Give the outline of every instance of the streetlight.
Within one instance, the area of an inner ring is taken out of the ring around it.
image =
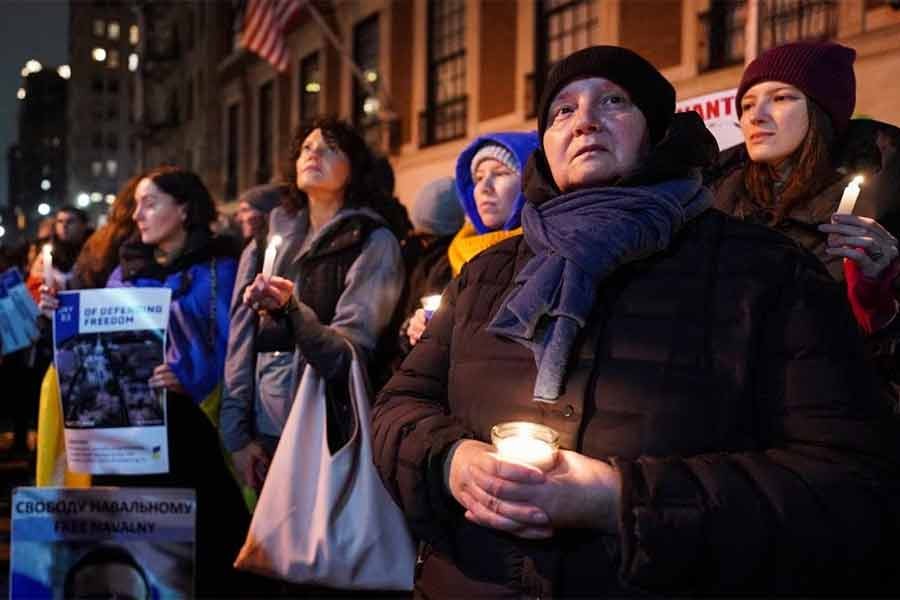
[[[19,88],[17,91],[17,98],[20,100],[24,100],[26,97],[26,90],[23,88]]]
[[[42,66],[40,62],[34,59],[30,59],[30,60],[26,62],[25,68],[29,70],[32,73],[36,73],[42,71]]]
[[[90,196],[86,192],[82,192],[77,195],[76,200],[77,205],[82,208],[87,207],[90,203]]]
[[[0,238],[1,238],[5,235],[6,231],[4,227],[1,224],[0,227]]]
[[[92,52],[93,59],[97,62],[102,62],[106,60],[107,54],[106,50],[101,47],[95,47]]]
[[[68,80],[71,76],[71,69],[69,65],[62,65],[58,67],[57,72],[61,78]]]
[[[40,203],[38,206],[37,210],[40,215],[45,216],[49,214],[51,210],[51,208],[49,204],[45,203]]]
[[[41,182],[40,186],[43,191],[47,191],[51,189],[51,183],[49,179],[43,179]]]

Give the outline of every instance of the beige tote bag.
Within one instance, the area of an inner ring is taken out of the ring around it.
[[[342,589],[377,590],[412,590],[415,561],[415,550],[403,516],[384,486],[374,466],[371,447],[370,416],[366,375],[354,351],[349,380],[351,403],[356,414],[356,428],[349,442],[332,456],[328,447],[326,431],[325,382],[310,366],[306,368],[255,510],[247,539],[235,563],[237,568],[297,583],[315,584]]]

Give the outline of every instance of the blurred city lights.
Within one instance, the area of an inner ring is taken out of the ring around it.
[[[87,193],[83,192],[77,195],[76,202],[79,207],[87,207],[90,203],[90,197]]]
[[[50,190],[52,186],[50,180],[44,178],[41,182],[40,186],[43,191],[46,191]]]
[[[107,54],[106,49],[99,47],[95,47],[92,52],[92,56],[94,60],[98,62],[102,62],[106,60]]]
[[[58,67],[57,72],[62,79],[69,79],[71,76],[71,69],[69,65],[62,65]]]
[[[17,98],[20,100],[24,100],[26,97],[26,92],[24,88],[19,88],[17,92]]]
[[[45,203],[40,203],[37,208],[38,213],[43,216],[47,215],[51,212],[51,208],[49,204]]]

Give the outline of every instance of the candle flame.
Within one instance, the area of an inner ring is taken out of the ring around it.
[[[864,179],[863,175],[857,175],[852,179],[851,183],[852,183],[858,186],[862,184],[864,181]]]
[[[430,295],[422,298],[422,305],[425,310],[435,311],[439,308],[441,301],[441,294],[436,294],[434,295]]]

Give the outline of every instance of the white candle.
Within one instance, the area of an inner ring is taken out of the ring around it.
[[[505,460],[531,465],[544,471],[552,469],[556,463],[558,451],[558,436],[557,432],[546,426],[525,422],[511,422],[495,426],[492,430],[492,440],[499,456]]]
[[[438,309],[440,305],[442,296],[438,294],[422,297],[421,301],[425,314],[426,320],[430,320],[433,315]]]
[[[267,279],[271,277],[277,252],[277,248],[281,245],[282,239],[279,235],[274,235],[270,240],[265,251],[262,273],[263,277]]]
[[[52,249],[52,244],[48,243],[42,247],[42,264],[44,280],[45,285],[50,288],[54,287],[53,266]]]
[[[850,181],[844,190],[839,206],[835,214],[845,214],[850,215],[853,211],[858,197],[860,193],[860,185],[864,179],[861,175],[857,175]]]

